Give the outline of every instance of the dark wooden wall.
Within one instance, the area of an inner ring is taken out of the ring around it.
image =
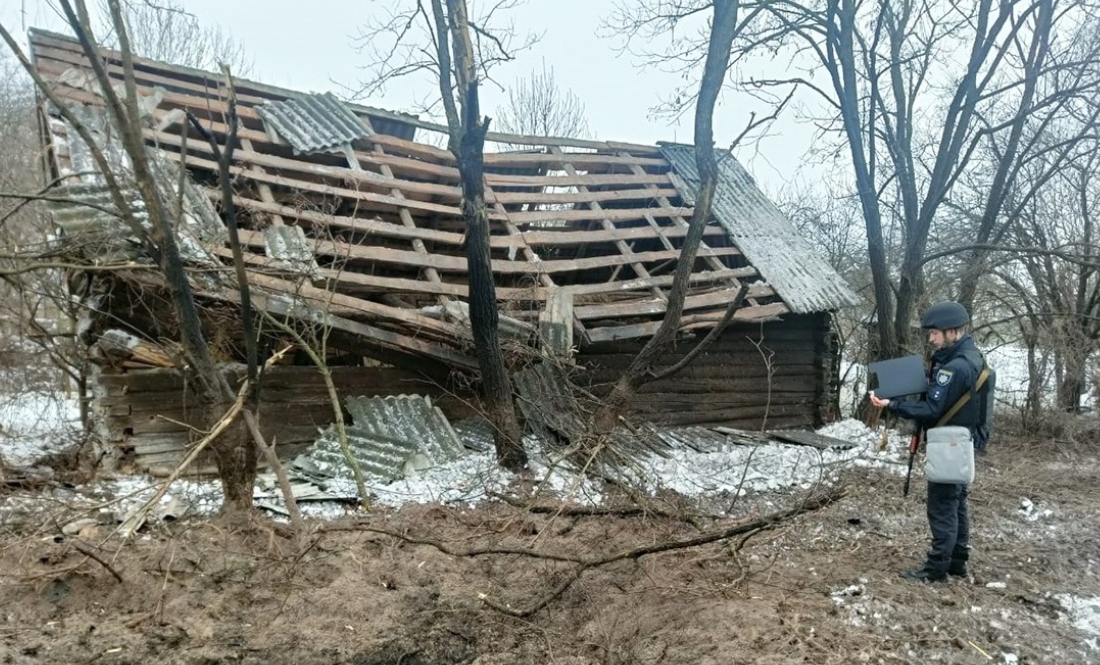
[[[666,425],[717,424],[752,430],[819,426],[829,420],[836,391],[837,347],[827,314],[815,315],[786,315],[783,320],[762,324],[732,326],[687,367],[672,376],[643,385],[633,404],[632,416]],[[597,394],[605,392],[627,366],[643,345],[643,341],[623,341],[584,346],[577,363],[586,369],[579,373],[578,380],[589,383]],[[657,368],[672,366],[693,348],[697,340],[684,340],[662,359]]]
[[[174,468],[188,445],[203,437],[186,426],[203,427],[204,412],[188,402],[183,376],[172,368],[101,374],[91,408],[97,432],[106,453],[120,463],[158,472]],[[321,375],[315,368],[306,366],[277,366],[269,369],[261,383],[260,425],[267,441],[276,436],[280,455],[290,455],[317,439],[319,430],[333,423],[333,410]],[[332,374],[341,398],[350,395],[389,395],[412,394],[428,395],[451,418],[467,417],[472,412],[462,402],[449,396],[441,385],[412,372],[382,367],[332,367]],[[196,467],[204,471],[210,471],[210,460],[201,458]],[[230,370],[231,383],[244,374],[242,369]]]
[[[732,327],[691,365],[670,377],[644,385],[633,403],[632,416],[661,425],[722,424],[745,429],[815,427],[828,420],[835,396],[837,351],[827,315],[786,316],[783,321]],[[109,457],[146,471],[165,472],[175,467],[188,445],[202,437],[187,424],[201,429],[205,415],[188,401],[183,378],[175,369],[157,369],[100,374],[91,408],[97,431]],[[291,455],[316,439],[319,431],[333,422],[332,409],[320,372],[309,366],[278,366],[271,369],[262,383],[260,421],[266,438],[277,437],[281,455]],[[339,395],[427,394],[452,420],[473,414],[467,401],[472,395],[409,371],[385,367],[332,367]],[[576,357],[582,369],[574,378],[598,394],[607,390],[642,346],[642,341],[623,341],[588,345]],[[696,340],[684,340],[657,365],[664,368],[678,362],[694,345]],[[200,459],[198,469],[211,471],[210,461]],[[238,378],[244,370],[233,369],[231,379]]]

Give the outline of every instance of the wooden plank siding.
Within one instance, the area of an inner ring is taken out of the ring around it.
[[[745,429],[800,427],[817,427],[830,419],[835,397],[835,365],[837,361],[837,348],[828,315],[787,315],[781,320],[761,324],[732,326],[689,366],[672,376],[645,384],[631,401],[633,418],[669,425],[718,424]],[[578,374],[597,395],[605,394],[645,343],[641,339],[593,344],[581,349],[576,362],[585,369]],[[684,340],[659,360],[656,370],[673,365],[694,347],[695,340]]]
[[[138,469],[160,473],[175,467],[190,444],[199,439],[208,414],[194,403],[192,395],[186,390],[183,376],[173,368],[99,374],[97,395],[90,406],[101,443],[117,463],[135,465]],[[277,366],[269,369],[261,381],[259,421],[266,440],[277,440],[279,454],[284,457],[292,456],[317,439],[319,431],[333,423],[333,411],[323,379],[315,368],[307,366]],[[448,417],[455,419],[472,415],[469,405],[454,397],[453,387],[416,373],[389,367],[331,367],[340,396],[417,394],[430,396]],[[194,466],[198,472],[212,472],[213,459],[202,455]],[[235,368],[227,373],[233,386],[243,375],[243,369]]]
[[[802,315],[762,325],[734,325],[693,363],[673,376],[643,385],[632,401],[631,417],[661,425],[720,424],[749,430],[819,426],[830,418],[835,398],[836,342],[827,315]],[[101,436],[112,453],[144,470],[157,472],[172,468],[196,439],[208,414],[189,402],[183,378],[176,370],[157,369],[101,374],[97,382],[99,389],[91,408]],[[331,405],[320,372],[309,366],[279,366],[272,368],[261,383],[260,424],[266,437],[277,439],[281,456],[295,455],[333,421]],[[418,394],[427,395],[453,420],[471,415],[473,395],[420,374],[392,367],[332,367],[333,377],[342,396]],[[642,342],[617,342],[588,345],[578,356],[578,381],[598,395],[605,394],[641,347]],[[677,363],[694,345],[687,339],[660,359],[657,369]],[[210,472],[213,460],[201,457],[196,468]],[[241,368],[229,372],[231,382],[240,379]]]

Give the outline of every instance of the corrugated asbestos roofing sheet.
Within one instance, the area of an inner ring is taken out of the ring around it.
[[[310,95],[278,102],[267,102],[255,108],[267,125],[292,146],[296,153],[306,154],[332,151],[355,140],[366,138],[369,134],[364,124],[347,106],[330,93]]]
[[[819,256],[780,210],[759,189],[751,176],[731,154],[716,150],[719,164],[719,175],[715,194],[713,215],[745,257],[795,313],[829,311],[856,304],[857,298],[845,281],[824,259]],[[674,172],[686,184],[686,188],[677,183],[681,198],[692,206],[700,178],[695,163],[694,147],[689,145],[661,143],[661,151],[671,164]]]
[[[364,473],[387,482],[405,477],[409,471],[415,471],[457,459],[467,452],[446,417],[427,397],[412,395],[381,397],[352,397],[345,400],[353,422],[346,426],[349,446]],[[333,426],[328,428],[314,446],[294,461],[293,470],[308,477],[352,479],[353,474],[345,459]]]

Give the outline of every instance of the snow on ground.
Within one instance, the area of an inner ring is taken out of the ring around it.
[[[902,471],[907,440],[896,432],[872,431],[856,420],[844,420],[823,428],[819,433],[853,443],[849,450],[820,450],[814,447],[773,443],[755,446],[729,443],[717,452],[702,453],[686,449],[669,451],[666,456],[648,455],[631,472],[649,490],[671,490],[687,495],[741,495],[749,492],[805,488],[831,478],[848,465],[871,465]],[[475,503],[505,488],[514,480],[514,476],[496,465],[493,453],[472,453],[456,461],[392,483],[367,482],[374,503],[392,507],[411,502]],[[47,449],[58,433],[74,427],[77,411],[71,402],[28,392],[6,400],[0,413],[5,427],[0,439],[0,455],[11,464],[27,464]],[[528,442],[532,472],[546,490],[586,504],[599,503],[603,495],[591,481],[546,458],[532,440]],[[152,496],[157,484],[145,478],[125,477],[100,480],[93,490],[101,496],[119,499],[111,509],[124,512]],[[185,503],[192,513],[210,513],[220,504],[220,489],[216,481],[177,481],[162,504],[174,499]],[[303,511],[320,518],[344,515],[345,507],[339,503],[302,501]],[[275,486],[259,486],[257,495],[277,506],[282,501]],[[331,494],[355,496],[355,487],[351,484],[329,488]]]
[[[65,439],[79,428],[79,408],[76,402],[63,396],[29,391],[0,396],[0,458],[15,466],[27,465],[50,451],[57,441]]]
[[[1084,641],[1085,645],[1092,651],[1100,651],[1100,598],[1094,597],[1079,597],[1069,594],[1058,594],[1057,598],[1066,611],[1069,619],[1079,630],[1091,636]]]

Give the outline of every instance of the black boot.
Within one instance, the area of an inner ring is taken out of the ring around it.
[[[953,559],[947,571],[949,575],[959,577],[968,577],[968,570],[966,561]]]
[[[900,572],[900,574],[903,578],[914,581],[940,582],[947,580],[947,573],[943,571],[935,570],[926,567],[920,569]]]
[[[963,577],[967,577],[968,573],[967,564],[970,552],[968,547],[958,548],[952,553],[948,570],[948,574],[952,576]]]

